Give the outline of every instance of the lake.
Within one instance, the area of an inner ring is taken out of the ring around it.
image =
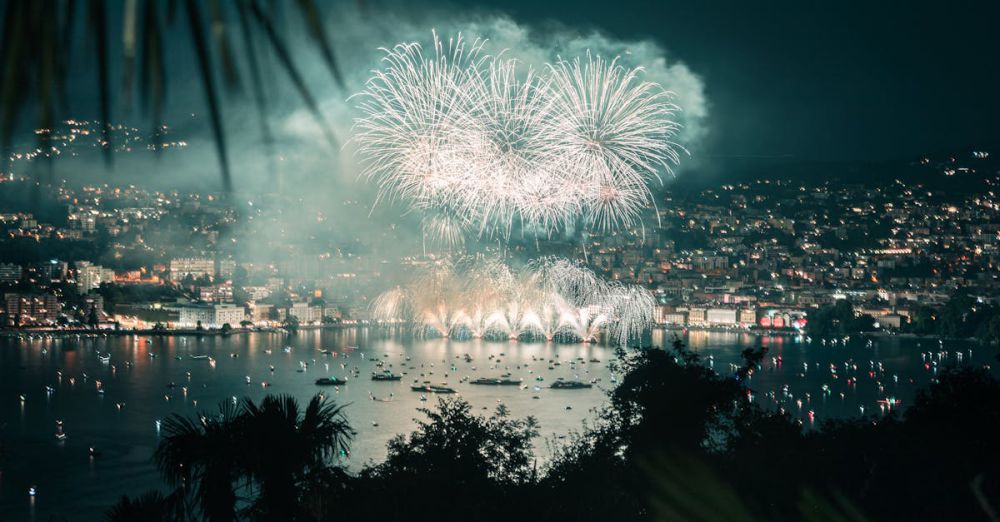
[[[347,406],[346,415],[357,432],[347,464],[353,469],[384,458],[386,444],[392,436],[414,430],[419,408],[433,406],[436,398],[409,390],[413,380],[450,385],[479,412],[488,413],[502,402],[516,418],[532,415],[539,421],[542,435],[536,442],[536,454],[544,461],[550,443],[579,428],[605,400],[615,377],[607,364],[614,360],[614,350],[597,344],[564,344],[411,338],[368,329],[304,330],[294,335],[274,333],[197,337],[0,338],[0,433],[6,455],[0,469],[0,520],[97,519],[121,496],[164,487],[150,458],[160,439],[156,421],[175,413],[193,415],[198,411],[214,411],[220,401],[248,396],[256,401],[268,393],[292,394],[304,405],[318,391]],[[988,364],[993,351],[966,342],[888,338],[831,343],[809,342],[800,337],[693,331],[677,332],[711,367],[728,376],[746,347],[765,346],[770,350],[762,367],[751,379],[754,400],[769,408],[783,408],[809,428],[829,417],[884,414],[889,407],[905,407],[945,364]],[[496,377],[509,373],[527,386],[475,386],[467,378]],[[558,378],[595,381],[591,389],[553,390],[547,387]],[[375,369],[407,374],[399,382],[372,382],[369,377]],[[315,386],[315,379],[328,376],[347,377],[348,383],[338,388]],[[653,345],[667,345],[675,332],[653,331]],[[67,439],[56,440],[58,420]],[[38,488],[35,498],[27,494],[31,486]],[[100,453],[95,459],[88,452],[92,446]]]

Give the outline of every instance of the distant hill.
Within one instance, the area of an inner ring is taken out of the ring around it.
[[[713,158],[702,162],[704,166],[694,167],[682,173],[670,185],[675,190],[697,190],[705,187],[727,183],[736,183],[758,179],[798,179],[814,181],[830,180],[845,183],[869,184],[873,186],[883,185],[897,179],[909,183],[919,183],[933,190],[976,192],[988,189],[987,180],[995,181],[1000,175],[1000,149],[985,156],[979,151],[966,151],[949,154],[943,153],[907,160],[863,161],[821,161],[790,158]]]

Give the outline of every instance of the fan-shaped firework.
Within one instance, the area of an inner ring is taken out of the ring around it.
[[[453,262],[446,261],[426,268],[409,283],[380,295],[373,303],[375,319],[412,326],[421,332],[430,332],[445,336],[465,336],[495,338],[565,339],[587,342],[597,339],[603,329],[611,339],[622,345],[637,338],[652,325],[654,304],[651,294],[643,288],[605,282],[589,270],[566,260],[548,257],[528,264],[515,272],[502,262],[468,258]]]
[[[601,232],[635,225],[643,208],[653,203],[648,185],[678,162],[680,147],[671,140],[679,125],[672,119],[678,108],[670,102],[671,95],[656,84],[641,80],[639,69],[626,68],[617,61],[590,56],[548,65],[540,75],[503,54],[485,55],[481,39],[468,43],[459,37],[446,43],[434,35],[434,54],[427,57],[419,44],[401,44],[386,52],[383,69],[374,71],[364,90],[355,97],[364,116],[356,121],[354,137],[368,177],[380,187],[380,198],[399,200],[417,210],[444,210],[454,222],[481,235],[508,237],[517,224],[549,233],[581,221]]]

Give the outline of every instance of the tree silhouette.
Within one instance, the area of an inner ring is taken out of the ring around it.
[[[263,520],[297,520],[303,515],[298,496],[300,484],[312,474],[323,472],[337,453],[346,450],[354,433],[344,417],[342,407],[316,395],[303,411],[291,396],[266,396],[259,405],[248,398],[236,403],[227,400],[220,404],[217,416],[202,414],[195,421],[176,414],[163,421],[164,437],[154,456],[162,475],[182,494],[189,493],[206,519],[212,522],[237,520],[237,486],[252,496],[248,512]]]
[[[218,414],[190,420],[175,415],[167,420],[156,460],[169,483],[176,487],[172,503],[155,496],[120,502],[112,513],[138,513],[150,520],[190,520],[198,515],[207,520],[409,520],[432,517],[437,520],[509,520],[530,515],[541,520],[644,520],[731,521],[800,520],[853,522],[903,520],[992,520],[1000,501],[1000,448],[992,438],[1000,426],[1000,382],[987,368],[942,369],[938,380],[920,392],[905,414],[829,421],[806,433],[790,416],[762,409],[748,399],[747,377],[764,352],[745,352],[744,371],[728,377],[715,374],[678,340],[671,350],[639,349],[621,353],[624,377],[594,421],[556,450],[551,462],[538,472],[531,443],[539,431],[533,419],[512,419],[502,405],[490,416],[477,416],[463,399],[440,399],[434,409],[420,409],[424,417],[412,434],[391,439],[384,462],[368,465],[355,475],[348,474],[333,457],[347,454],[352,432],[339,407],[316,396],[302,412],[292,398],[268,396],[258,404],[248,401],[223,403]]]
[[[322,473],[336,457],[349,452],[349,443],[355,433],[343,415],[343,407],[318,396],[312,398],[304,411],[300,411],[297,401],[290,396],[266,396],[258,406],[248,399],[243,401],[242,427],[245,437],[244,471],[246,478],[258,485],[259,494],[252,509],[256,516],[265,520],[298,520],[306,517],[299,500],[300,489],[312,475]]]
[[[409,437],[397,436],[389,442],[386,461],[363,470],[355,496],[360,497],[356,507],[366,506],[369,502],[379,502],[378,517],[389,520],[406,520],[413,516],[413,506],[430,503],[434,504],[433,517],[443,520],[464,520],[474,513],[500,518],[505,511],[512,516],[523,511],[514,499],[521,487],[534,482],[533,458],[531,440],[538,435],[536,422],[531,417],[522,420],[510,419],[507,409],[500,405],[490,417],[473,415],[470,404],[460,399],[440,399],[435,409],[423,408],[419,410],[426,418]],[[364,517],[363,509],[351,514]]]
[[[108,522],[165,522],[181,520],[185,519],[183,502],[175,495],[164,497],[160,492],[152,491],[134,498],[125,496],[108,511],[106,518]]]

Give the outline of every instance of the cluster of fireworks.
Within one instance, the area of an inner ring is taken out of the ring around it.
[[[485,237],[509,238],[515,229],[543,235],[579,226],[603,232],[636,226],[643,209],[654,204],[648,185],[677,164],[681,147],[671,140],[679,127],[673,117],[678,109],[671,101],[672,95],[657,84],[640,79],[640,69],[627,68],[617,61],[590,56],[548,64],[540,73],[501,53],[486,54],[483,40],[467,42],[460,37],[444,42],[434,34],[434,52],[426,55],[419,43],[400,44],[386,51],[383,70],[374,71],[363,91],[354,97],[363,116],[355,122],[354,138],[368,177],[379,186],[379,199],[401,201],[424,214],[424,233],[449,245],[462,242],[466,232]]]
[[[474,337],[491,339],[554,340],[585,342],[597,340],[602,330],[607,331],[608,339],[621,345],[639,337],[653,322],[654,300],[649,292],[639,287],[604,281],[589,270],[564,259],[548,257],[529,263],[519,270],[513,270],[503,262],[466,257],[455,262],[441,262],[429,267],[404,286],[397,287],[379,296],[373,303],[374,315],[378,320],[406,325],[419,332],[448,337]]]
[[[459,37],[445,42],[435,35],[431,54],[414,42],[385,50],[384,67],[373,72],[363,91],[354,97],[362,115],[355,123],[353,138],[369,179],[379,187],[379,200],[399,201],[423,216],[424,237],[452,246],[462,244],[468,234],[503,241],[519,230],[536,237],[582,228],[603,232],[636,226],[644,209],[655,205],[649,186],[678,163],[681,147],[672,140],[679,126],[673,118],[678,109],[671,101],[672,94],[640,77],[641,70],[623,66],[618,60],[590,56],[548,64],[539,72],[502,53],[487,54],[484,40],[468,42]],[[589,270],[569,261],[545,257],[514,271],[502,261],[465,258],[433,264],[405,284],[379,296],[372,305],[377,320],[410,326],[419,332],[459,338],[532,339],[590,342],[606,333],[609,340],[621,345],[640,337],[653,323],[654,300],[646,289],[602,280]]]

